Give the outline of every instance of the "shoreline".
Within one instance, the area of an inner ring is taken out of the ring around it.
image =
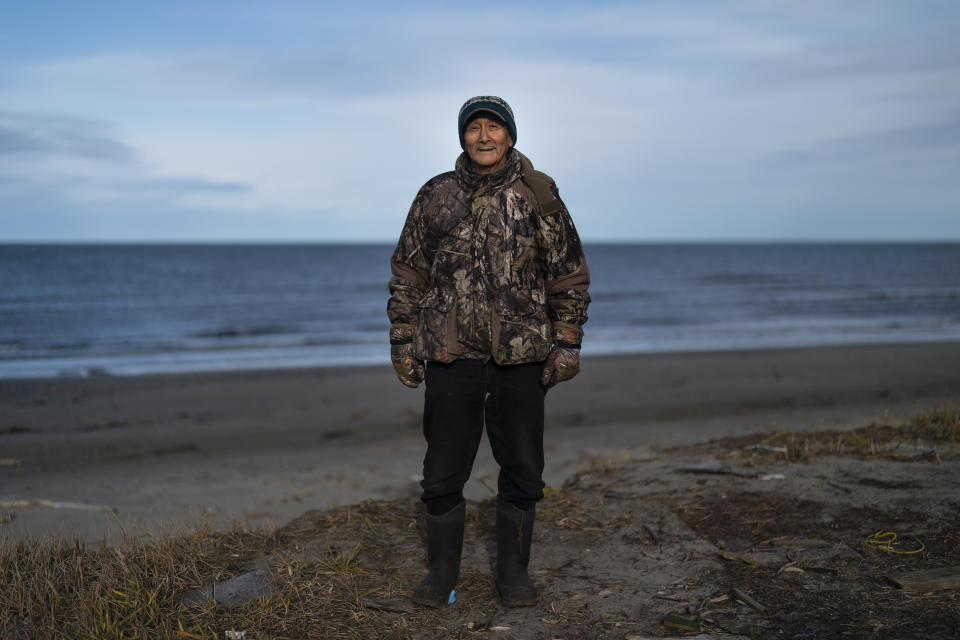
[[[158,370],[133,373],[116,373],[107,368],[94,365],[88,366],[72,365],[53,375],[5,375],[0,372],[0,384],[32,381],[151,378],[194,376],[221,376],[255,374],[280,374],[286,372],[301,372],[382,368],[385,362],[389,364],[387,355],[358,360],[334,359],[323,364],[295,364],[278,366],[264,365],[252,365],[248,366]],[[775,345],[744,347],[720,347],[713,349],[672,349],[618,352],[606,351],[591,353],[588,346],[582,357],[592,360],[663,356],[668,357],[748,354],[763,352],[788,352],[795,351],[920,346],[951,345],[960,344],[960,340],[952,340],[939,337],[935,339],[901,339],[893,341],[877,341],[817,344]],[[0,360],[0,365],[15,362],[29,363],[52,360],[57,358],[36,357],[20,361]],[[86,374],[68,373],[68,371],[86,371]]]
[[[9,510],[14,520],[0,527],[0,535],[78,535],[87,539],[174,526],[204,517],[216,522],[238,519],[284,523],[308,509],[372,499],[415,497],[423,447],[420,425],[423,390],[409,390],[398,383],[388,362],[382,365],[111,377],[0,380],[0,458],[16,459],[17,466],[0,466],[0,499],[48,500],[111,506],[115,514],[35,507]],[[905,343],[834,347],[663,353],[615,356],[585,356],[581,375],[547,395],[546,483],[558,487],[588,461],[607,457],[650,458],[658,447],[773,430],[852,429],[887,416],[905,417],[943,404],[960,404],[960,343]],[[484,442],[467,489],[468,500],[488,498],[496,485],[496,467]]]

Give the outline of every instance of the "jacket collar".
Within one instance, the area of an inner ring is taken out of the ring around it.
[[[456,160],[455,171],[458,184],[464,191],[471,193],[481,190],[494,189],[508,185],[521,178],[521,170],[520,153],[512,148],[508,153],[506,165],[494,173],[486,174],[477,174],[472,170],[470,161],[466,152],[462,152]]]

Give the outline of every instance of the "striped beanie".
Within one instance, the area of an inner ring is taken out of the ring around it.
[[[512,110],[506,101],[496,96],[476,96],[466,101],[460,109],[458,119],[458,130],[461,147],[465,149],[465,144],[463,132],[467,121],[478,112],[489,112],[505,123],[515,144],[517,137],[517,131]]]

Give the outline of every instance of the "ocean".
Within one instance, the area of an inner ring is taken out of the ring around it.
[[[386,313],[390,245],[188,244],[38,245],[0,244],[0,378],[112,375],[388,363]],[[960,244],[585,244],[592,275],[590,319],[585,328],[584,354],[615,354],[960,340]]]

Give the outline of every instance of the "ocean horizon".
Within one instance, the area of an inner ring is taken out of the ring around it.
[[[0,244],[0,378],[115,375],[378,364],[388,364],[386,303],[391,243],[95,243]],[[912,342],[960,341],[960,243],[831,242],[655,243],[584,243],[592,275],[590,319],[585,328],[584,355],[602,355]]]

